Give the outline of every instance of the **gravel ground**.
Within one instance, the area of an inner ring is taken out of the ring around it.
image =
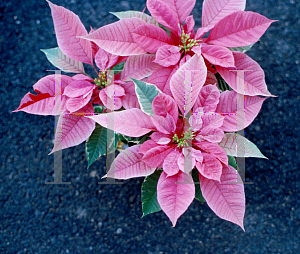
[[[299,122],[300,38],[300,3],[295,0],[259,1],[247,0],[247,10],[255,11],[279,22],[273,23],[261,40],[249,53],[264,69],[270,92],[279,97],[266,100],[259,115],[251,126],[245,130],[246,137],[253,141],[270,160],[246,159],[246,180],[255,182],[245,187],[246,196],[245,233],[237,226],[219,218],[204,204],[194,201],[186,213],[179,219],[176,228],[172,228],[170,222],[162,211],[142,218],[140,189],[143,179],[128,180],[119,185],[99,185],[97,176],[102,176],[105,172],[105,162],[103,158],[95,163],[88,169],[84,151],[84,144],[63,151],[63,180],[71,182],[71,185],[46,185],[45,181],[53,181],[54,156],[48,154],[53,147],[54,117],[30,115],[23,112],[11,113],[19,104],[22,97],[29,91],[33,91],[32,86],[36,81],[49,73],[45,70],[54,69],[40,50],[57,46],[49,7],[45,1],[36,0],[16,1],[3,0],[0,4],[1,99],[0,103],[2,116],[0,132],[1,136],[0,221],[0,253],[165,253],[299,253],[300,246],[300,189],[298,165],[300,164],[299,143]],[[145,0],[129,1],[53,0],[54,3],[64,6],[78,14],[86,27],[97,28],[117,20],[108,12],[127,10],[144,10]],[[201,23],[201,9],[202,1],[198,1],[193,12],[198,27]]]

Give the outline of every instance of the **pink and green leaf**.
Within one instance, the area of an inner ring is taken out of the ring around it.
[[[169,114],[172,116],[175,122],[175,124],[177,123],[178,115],[179,115],[178,108],[178,107],[174,99],[168,95],[163,93],[160,93],[153,99],[152,104],[152,108],[155,115],[166,117],[168,113]]]
[[[176,126],[175,122],[172,116],[167,113],[167,116],[165,117],[157,115],[151,116],[151,119],[153,124],[160,133],[167,134],[171,134],[175,132]]]
[[[196,138],[196,140],[200,141],[200,142],[205,140],[206,141],[213,143],[217,143],[221,142],[221,141],[224,137],[224,132],[219,128],[209,128],[204,131],[200,131],[198,135],[194,138]]]
[[[172,223],[174,228],[178,219],[188,208],[192,202],[195,197],[195,187],[192,176],[190,174],[186,174],[180,171],[178,174],[168,177],[166,173],[162,172],[158,181],[157,188],[157,199],[159,204],[161,208],[168,217]]]
[[[135,11],[123,11],[121,12],[109,12],[114,15],[118,18],[120,19],[137,18],[143,19],[147,24],[151,24],[159,26],[156,20],[154,18],[143,12]]]
[[[96,30],[95,32],[83,37],[82,38],[88,41],[91,41],[95,43],[101,48],[106,51],[114,55],[125,56],[142,54],[147,53],[133,40],[132,32],[139,26],[145,24],[143,20],[139,18],[133,18],[129,19],[122,19],[118,21],[108,25],[102,27]]]
[[[142,55],[132,56],[128,57],[127,61],[125,63],[124,68],[121,75],[121,79],[125,81],[130,81],[130,77],[135,79],[140,80],[151,75],[152,73],[159,65],[153,62],[155,58],[155,55],[148,54],[144,54]]]
[[[220,182],[222,171],[223,166],[222,165],[213,155],[205,153],[202,153],[203,157],[203,161],[202,163],[198,162],[196,162],[196,167],[200,174],[206,178],[209,179],[215,180],[219,182]]]
[[[57,39],[58,45],[62,52],[70,58],[75,60],[89,64],[92,64],[92,50],[90,42],[78,37],[82,36],[86,36],[88,34],[84,26],[81,22],[78,16],[69,10],[65,9],[64,7],[58,6],[54,4],[47,0],[51,9],[52,16],[56,35]]]
[[[152,84],[154,84],[164,93],[172,97],[173,97],[172,93],[170,89],[170,81],[173,75],[177,70],[179,68],[178,65],[174,65],[176,66],[171,66],[166,68],[162,67],[157,69],[153,71],[152,75],[149,77],[148,82]]]
[[[139,26],[134,30],[132,35],[135,42],[145,51],[149,53],[156,53],[157,50],[162,46],[166,45],[170,45],[173,43],[172,42],[168,35],[163,29],[159,27],[154,25],[145,24]]]
[[[137,96],[135,90],[135,86],[133,82],[131,81],[132,82],[128,82],[122,86],[125,92],[125,96],[122,96],[121,98],[123,107],[126,109],[136,108],[140,108],[140,107]]]
[[[171,176],[176,175],[179,171],[180,170],[178,165],[177,162],[180,155],[179,151],[175,149],[174,149],[167,155],[163,163],[163,169],[165,173],[166,173],[168,177]]]
[[[248,46],[240,47],[231,47],[227,48],[230,49],[232,51],[236,51],[244,53],[250,50],[255,44],[255,43]]]
[[[194,105],[194,109],[197,109],[198,107],[202,107],[204,112],[215,112],[216,109],[219,102],[220,94],[219,90],[218,89],[215,85],[206,85],[201,89],[196,101]]]
[[[135,90],[141,109],[146,114],[154,116],[154,114],[152,108],[152,103],[154,99],[159,93],[160,92],[158,88],[154,85],[146,82],[134,79],[132,79],[135,85]]]
[[[41,79],[35,84],[33,86],[34,91],[39,94],[35,95],[29,92],[24,96],[20,103],[19,107],[12,112],[23,111],[31,114],[44,115],[60,115],[61,113],[66,111],[66,104],[67,96],[62,95],[66,86],[74,80],[70,77],[65,75],[55,74],[57,75],[50,75],[46,76]],[[56,96],[55,96],[55,87],[59,91],[62,93]]]
[[[140,153],[144,154],[149,150],[155,147],[157,147],[157,143],[155,141],[151,140],[147,140],[142,144],[141,144],[139,152]]]
[[[201,152],[194,149],[191,147],[185,147],[187,148],[183,148],[181,153],[177,160],[177,162],[179,169],[183,172],[187,174],[190,173],[195,166],[196,164],[196,159],[194,155],[194,151],[198,153],[199,152],[200,154],[200,156],[196,156],[202,161],[203,159],[202,154]]]
[[[145,152],[142,159],[148,165],[152,167],[158,167],[162,165],[167,155],[172,151],[174,147],[167,145],[158,145],[153,141],[154,142],[156,146],[152,148]]]
[[[212,209],[216,215],[225,220],[229,221],[238,225],[244,230],[243,222],[245,211],[245,198],[244,187],[241,179],[236,170],[233,167],[229,166],[223,168],[223,172],[221,178],[221,184],[217,181],[209,179],[199,174],[200,185],[202,194],[208,205]]]
[[[124,180],[137,177],[141,177],[151,175],[155,170],[155,168],[152,168],[147,165],[141,160],[142,156],[142,155],[138,153],[139,149],[140,149],[140,145],[135,145],[126,149],[119,154],[114,161],[111,166],[111,167],[107,173],[104,177],[119,179],[123,179]]]
[[[68,86],[64,89],[63,95],[66,95],[67,97],[71,97],[71,98],[80,96],[85,95],[92,91],[92,90],[96,88],[96,86],[92,84],[91,83],[91,82],[84,80],[75,80],[71,82],[70,82]]]
[[[177,46],[168,45],[164,45],[164,46],[159,47],[156,53],[156,54],[154,62],[160,65],[160,66],[167,67],[174,65],[176,65],[179,61],[181,57],[180,48]]]
[[[147,0],[147,8],[151,14],[151,15],[156,21],[172,31],[177,32],[178,30],[178,24],[180,23],[179,18],[174,8],[174,2],[171,0],[171,1],[151,0]]]
[[[185,24],[183,26],[184,30],[186,34],[191,34],[192,39],[195,34],[194,29],[195,24],[195,20],[193,19],[193,15],[188,16],[185,20]]]
[[[202,121],[203,121],[201,131],[200,129],[200,133],[204,133],[208,130],[219,128],[222,126],[224,120],[224,116],[220,115],[221,114],[211,113],[210,113],[205,114],[204,112],[202,116],[201,113],[200,113]]]
[[[65,72],[76,73],[83,73],[85,72],[84,69],[82,62],[77,61],[72,59],[68,57],[61,51],[59,47],[55,47],[57,48],[47,49],[41,50],[46,56],[49,61],[56,67]]]
[[[225,116],[223,124],[221,127],[222,130],[228,132],[233,132],[238,131],[249,126],[254,120],[258,114],[261,108],[263,103],[267,98],[264,98],[256,96],[243,96],[239,95],[244,102],[241,108],[237,108],[237,93],[234,91],[226,91],[221,93],[220,100],[218,105],[216,111],[217,112]],[[242,113],[242,115],[238,115],[237,112]]]
[[[189,112],[195,103],[197,99],[199,93],[206,80],[207,69],[204,62],[203,57],[195,55],[180,67],[172,77],[170,81],[170,89],[173,95],[173,96],[179,107],[181,112],[185,115]]]
[[[234,58],[232,53],[233,52],[228,49],[224,47],[215,45],[205,45],[201,47],[202,56],[203,55],[211,64],[216,65],[218,65],[224,67],[235,67]]]
[[[86,117],[85,116],[93,114],[94,112],[93,106],[90,104],[88,104],[78,112],[71,114],[67,114],[61,115],[58,121],[57,127],[56,129],[54,147],[50,153],[50,154],[57,151],[74,146],[78,145],[87,140],[91,135],[95,128],[95,123],[93,120]]]
[[[235,60],[235,65],[237,70],[251,70],[249,71],[245,71],[244,82],[245,80],[244,94],[252,96],[256,95],[269,96],[273,96],[268,90],[265,81],[265,75],[263,70],[258,63],[245,54],[241,52],[232,52]],[[217,70],[222,77],[232,89],[237,91],[241,90],[237,88],[237,75],[238,75],[237,71],[233,71],[226,68],[220,66],[216,66]]]
[[[70,98],[67,99],[66,106],[67,110],[71,113],[75,112],[81,109],[88,104],[92,96],[92,92],[89,92],[88,94],[84,96],[82,95],[78,97]]]
[[[212,143],[205,141],[201,142],[198,142],[192,143],[196,146],[202,150],[200,151],[202,151],[213,156],[219,160],[221,162],[227,166],[228,164],[228,158],[225,151],[220,145]]]
[[[164,134],[160,132],[153,132],[150,136],[152,140],[156,142],[157,144],[162,145],[166,145],[170,143],[171,141],[171,139],[169,135],[168,134]]]
[[[219,144],[219,146],[223,148],[227,154],[228,155],[238,157],[242,154],[242,157],[250,157],[263,158],[267,159],[260,151],[255,144],[250,141],[244,137],[236,133],[226,133],[224,138],[223,139]]]
[[[108,69],[115,65],[118,61],[119,60],[119,56],[111,54],[100,48],[99,48],[96,54],[95,55],[95,62],[97,66],[100,70]]]
[[[244,11],[245,9],[246,4],[246,0],[204,0],[202,8],[202,27],[213,26],[219,22],[220,20],[229,15],[237,11]]]
[[[110,129],[127,136],[136,137],[140,137],[156,129],[151,120],[150,117],[141,110],[136,108],[133,108],[128,110],[109,113],[105,114],[101,114],[87,117],[92,119],[103,127],[107,128],[107,118],[112,120],[114,127]]]
[[[251,12],[239,11],[233,13],[219,21],[211,31],[207,40],[206,43],[210,43],[221,46],[228,47],[239,47],[248,46],[252,44],[257,42],[259,39],[265,32],[274,20],[271,20],[257,13]]]

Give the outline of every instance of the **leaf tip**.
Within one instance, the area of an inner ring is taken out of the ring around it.
[[[139,81],[133,78],[129,77],[127,77],[130,79],[135,83],[137,81]]]
[[[102,177],[101,178],[101,179],[106,178],[107,178],[107,174],[106,174]]]
[[[50,155],[55,152],[53,147],[52,151],[47,155]]]
[[[54,4],[48,0],[45,1],[49,4],[49,5],[51,9],[52,4],[53,6]]]
[[[175,228],[177,221],[176,217],[172,222],[172,228]]]
[[[242,224],[240,225],[239,225],[242,229],[245,233],[244,225]]]

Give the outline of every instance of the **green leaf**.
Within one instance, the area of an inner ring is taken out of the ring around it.
[[[150,134],[145,134],[147,135],[142,136],[138,144],[143,144],[146,140],[150,139],[148,135]]]
[[[120,19],[129,18],[139,18],[143,19],[146,23],[156,25],[158,25],[158,22],[152,17],[145,13],[137,11],[125,11],[121,12],[109,12],[115,16]]]
[[[122,62],[116,65],[111,69],[115,71],[119,71],[123,70],[125,64],[125,60],[124,62]]]
[[[232,156],[228,155],[227,154],[228,160],[228,164],[234,168],[238,171],[239,171],[239,168],[237,166],[236,158]]]
[[[168,29],[164,26],[160,24],[159,23],[159,27],[163,29],[168,35],[170,38],[170,30]]]
[[[143,217],[151,213],[157,212],[161,210],[160,206],[157,200],[157,183],[159,179],[160,175],[162,171],[161,170],[157,170],[151,175],[146,177],[142,185],[141,190],[141,194]]]
[[[202,195],[201,188],[200,190],[199,174],[198,170],[194,168],[192,172],[192,176],[194,181],[195,187],[195,198],[201,202],[206,202],[203,196]]]
[[[84,69],[82,62],[76,61],[68,57],[61,51],[59,47],[55,47],[57,48],[47,49],[41,49],[42,52],[44,52],[48,60],[56,67],[64,71],[64,72],[77,73],[83,73],[85,72]]]
[[[94,105],[94,113],[103,113],[103,112],[106,108],[106,107],[99,105]]]
[[[138,100],[142,111],[149,115],[154,115],[152,108],[152,102],[154,98],[158,95],[160,91],[155,85],[131,78],[135,85],[135,89]]]
[[[99,158],[104,155],[106,155],[107,150],[110,151],[110,149],[107,149],[107,129],[96,123],[96,126],[93,132],[86,142],[86,145],[85,150],[88,162],[88,168]],[[119,138],[114,132],[114,142],[109,142],[109,144],[114,146],[114,149],[116,149]]]
[[[252,44],[248,46],[241,47],[237,47],[227,48],[230,49],[232,51],[238,51],[244,53],[248,51],[252,48],[255,43],[253,44]]]
[[[125,144],[128,144],[129,143],[128,139],[125,138],[127,137],[121,134],[117,134],[119,140]]]
[[[118,139],[125,144],[127,144],[128,146],[129,143],[142,144],[147,140],[151,138],[149,138],[149,133],[145,135],[140,137],[131,137],[120,134],[117,134]]]
[[[227,155],[235,156],[236,157],[250,157],[263,158],[267,159],[260,151],[255,144],[250,141],[244,137],[236,133],[226,133],[224,138],[223,139],[219,144],[225,151]],[[241,154],[238,154],[238,150],[242,152],[242,156],[239,155]]]
[[[107,131],[107,129],[103,127],[96,123],[96,125],[95,129],[92,134],[88,139],[86,142],[86,146],[85,150],[88,162],[88,168],[101,156],[106,154]]]
[[[233,167],[236,168],[237,168],[237,165],[236,160],[233,156],[227,155],[228,159],[228,164]]]
[[[139,141],[140,136],[139,138],[126,136],[127,135],[117,134],[118,137],[120,141],[121,141],[126,144],[129,144],[129,142],[138,143]]]
[[[216,73],[215,76],[216,76],[219,90],[221,90],[221,92],[223,92],[227,90],[232,90],[232,89],[221,76],[219,73]]]

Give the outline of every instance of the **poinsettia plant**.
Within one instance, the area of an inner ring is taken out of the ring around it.
[[[191,13],[197,0],[147,0],[146,6],[151,15],[137,11],[129,11],[112,13],[120,20],[88,33],[76,14],[47,0],[51,9],[58,46],[57,48],[42,50],[53,65],[62,71],[77,74],[71,77],[59,74],[49,75],[39,80],[33,87],[36,94],[27,93],[16,110],[39,115],[52,115],[59,116],[58,126],[56,130],[54,147],[51,153],[86,142],[86,153],[89,167],[112,147],[121,151],[108,169],[105,178],[126,179],[137,177],[145,177],[142,187],[142,207],[143,215],[163,210],[174,226],[180,216],[184,213],[195,198],[206,203],[219,217],[232,222],[244,229],[243,222],[245,210],[245,196],[243,184],[237,170],[236,158],[241,148],[244,157],[266,158],[253,143],[237,133],[250,125],[258,114],[265,99],[273,95],[268,91],[263,71],[259,64],[245,54],[260,38],[273,21],[257,13],[245,11],[246,0],[204,0],[202,10],[202,26],[195,31],[195,22]],[[84,64],[90,65],[95,69],[96,77],[85,72]],[[113,143],[107,141],[109,128],[115,132]],[[239,71],[244,71],[242,89],[239,80]]]

